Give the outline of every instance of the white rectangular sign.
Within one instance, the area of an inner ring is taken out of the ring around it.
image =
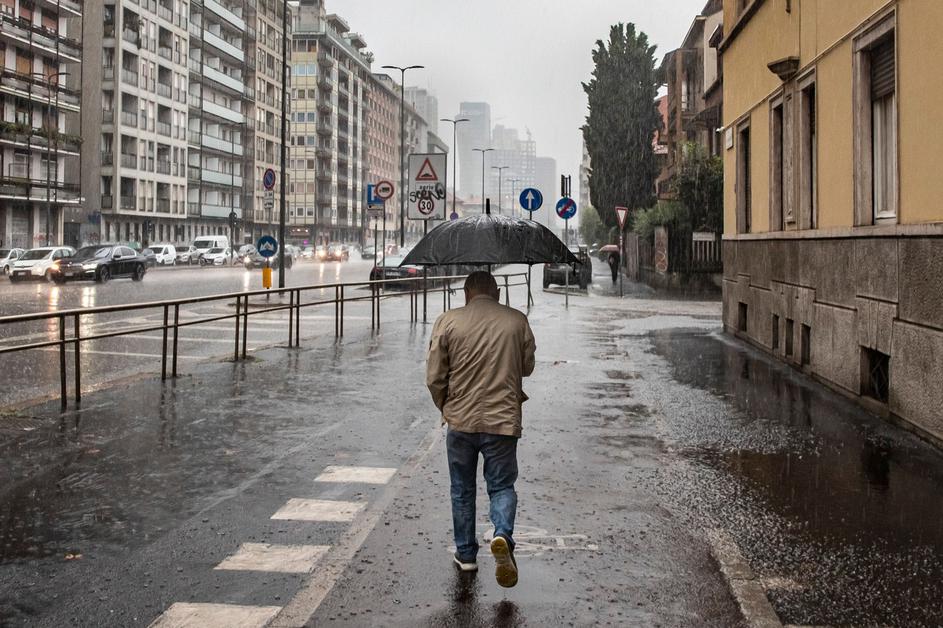
[[[407,217],[413,220],[446,220],[447,193],[446,193],[447,153],[432,153],[430,154],[409,154],[408,208]]]

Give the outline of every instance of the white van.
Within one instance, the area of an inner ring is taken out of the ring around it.
[[[152,245],[149,247],[155,255],[157,264],[162,265],[176,265],[177,253],[175,246],[168,244],[159,244],[157,245]]]
[[[207,235],[194,239],[192,246],[196,249],[199,256],[201,256],[209,251],[210,249],[219,248],[225,249],[229,247],[229,241],[227,236],[221,235]]]

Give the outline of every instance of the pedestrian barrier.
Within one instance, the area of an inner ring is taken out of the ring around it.
[[[299,347],[301,339],[301,309],[334,304],[334,338],[343,338],[345,304],[370,300],[371,306],[371,331],[378,332],[381,324],[381,303],[387,299],[408,298],[410,303],[410,322],[419,322],[421,297],[422,322],[428,322],[428,295],[442,292],[443,312],[451,308],[451,296],[454,291],[453,284],[467,275],[423,276],[422,277],[325,284],[251,291],[111,306],[104,306],[0,317],[0,337],[9,337],[4,331],[13,325],[41,321],[57,320],[58,339],[0,346],[0,356],[10,353],[57,347],[59,355],[60,399],[63,410],[68,406],[66,350],[71,345],[74,351],[74,400],[77,405],[81,400],[81,347],[83,342],[161,331],[161,381],[167,380],[168,372],[171,378],[178,377],[179,333],[181,328],[228,320],[234,320],[234,360],[246,359],[249,316],[288,311],[288,347]],[[82,317],[155,309],[162,310],[162,323],[138,326],[100,333],[81,334]],[[180,321],[180,306],[233,301],[235,306],[233,314],[217,315],[184,321]],[[505,303],[510,306],[510,287],[526,286],[528,307],[533,302],[526,273],[495,274],[500,287],[503,282]],[[329,299],[304,300],[303,296],[313,291],[331,291],[335,294]],[[279,296],[279,302],[249,303],[252,297],[270,297]],[[351,296],[351,290],[365,287],[370,294],[365,296]],[[392,286],[407,287],[403,290],[391,291]],[[282,302],[287,294],[289,303]]]

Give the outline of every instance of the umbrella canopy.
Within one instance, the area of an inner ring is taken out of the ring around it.
[[[599,249],[597,253],[607,253],[614,252],[618,253],[619,249],[618,245],[614,244],[607,244]]]
[[[500,215],[479,214],[443,223],[432,230],[410,251],[403,261],[402,265],[438,265],[461,264],[473,265],[498,264],[579,263],[579,261],[549,229],[537,222]]]

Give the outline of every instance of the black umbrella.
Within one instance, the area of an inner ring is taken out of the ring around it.
[[[477,214],[471,216],[443,223],[432,230],[410,251],[401,265],[461,265],[565,263],[581,263],[550,230],[538,222],[499,215]]]

